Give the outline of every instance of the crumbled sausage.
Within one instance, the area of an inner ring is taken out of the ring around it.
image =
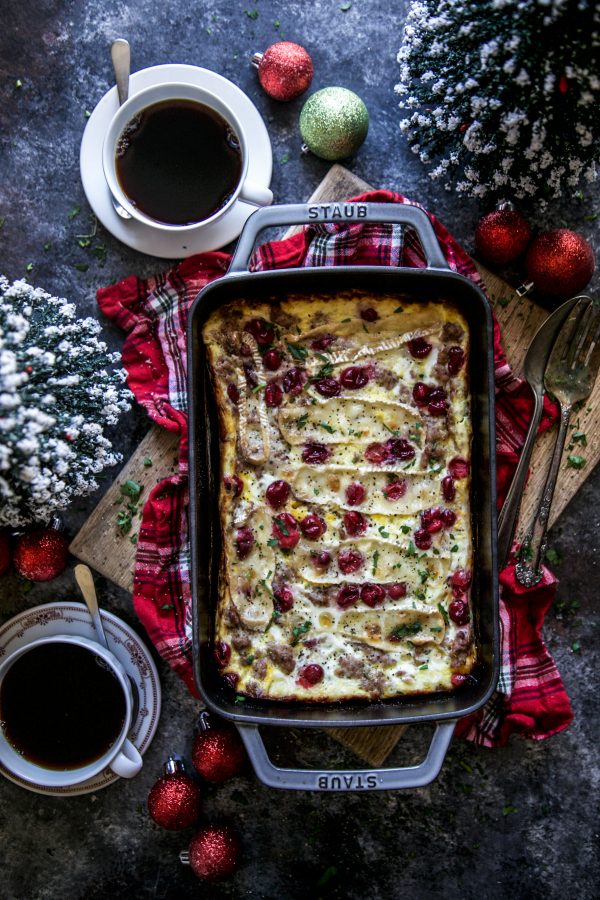
[[[241,625],[241,621],[238,610],[234,604],[230,603],[227,607],[225,611],[225,618],[228,624],[234,627],[238,627]]]
[[[285,674],[291,674],[295,667],[295,661],[294,652],[290,646],[286,645],[273,643],[268,646],[267,651],[267,655],[272,662]]]
[[[442,330],[441,335],[442,340],[450,342],[451,341],[459,341],[462,337],[464,333],[464,330],[460,324],[451,322],[446,322]]]
[[[251,645],[251,641],[249,637],[243,632],[239,632],[234,635],[231,640],[232,645],[236,651],[240,653],[248,649]]]
[[[256,698],[260,698],[264,696],[264,691],[256,681],[249,680],[246,686],[246,693],[250,696]]]
[[[334,674],[339,677],[352,678],[362,678],[365,674],[365,662],[357,657],[349,655],[344,655],[339,658],[337,667]]]
[[[267,673],[267,661],[265,658],[261,658],[254,661],[252,666],[252,670],[255,675],[262,680],[264,679]]]
[[[470,629],[466,628],[458,629],[454,638],[450,645],[451,654],[450,655],[450,663],[453,668],[459,668],[465,665],[471,640],[470,635]]]
[[[281,309],[281,307],[276,306],[271,310],[270,320],[274,323],[285,329],[289,330],[298,323],[298,318],[295,316]]]
[[[362,689],[368,692],[371,699],[375,700],[380,699],[383,694],[386,680],[384,675],[378,671],[367,675],[362,679],[359,685]]]
[[[392,370],[378,366],[375,372],[374,380],[379,385],[389,390],[393,389],[395,385],[399,382],[399,378]]]

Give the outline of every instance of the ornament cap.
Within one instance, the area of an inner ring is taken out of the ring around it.
[[[199,731],[203,733],[209,731],[211,728],[211,719],[210,714],[206,709],[199,714],[198,721],[198,725]]]
[[[182,759],[179,757],[174,755],[170,755],[167,760],[164,764],[164,775],[171,775],[176,774],[181,772],[185,772],[185,766]]]
[[[252,66],[258,69],[260,63],[263,58],[264,54],[259,52],[255,52],[250,58],[250,62]]]
[[[189,850],[182,850],[179,855],[180,862],[185,865],[188,866],[190,865],[190,857]]]
[[[498,202],[496,209],[502,211],[508,210],[511,211],[515,211],[515,206],[513,202],[507,199],[503,199]]]
[[[530,281],[522,284],[516,289],[516,294],[520,297],[526,296],[528,294],[532,291],[534,287],[534,281]]]

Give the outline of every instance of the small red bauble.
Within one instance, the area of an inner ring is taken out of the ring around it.
[[[63,571],[66,566],[68,558],[68,541],[64,534],[52,528],[31,530],[20,536],[17,540],[14,555],[14,565],[19,574],[30,581],[39,582],[50,581]]]
[[[0,576],[4,575],[10,568],[12,560],[12,542],[10,532],[5,529],[0,529]]]
[[[534,241],[529,248],[525,261],[527,279],[532,282],[537,290],[544,294],[559,299],[565,299],[576,294],[587,285],[593,274],[595,266],[594,254],[590,245],[583,236],[568,229],[557,229],[540,234]]]
[[[311,57],[303,47],[295,43],[287,41],[281,41],[270,46],[263,54],[257,53],[252,56],[252,63],[258,70],[258,76],[261,86],[271,98],[280,101],[289,101],[299,96],[307,90],[311,83],[314,69]]]
[[[190,866],[197,877],[203,880],[213,882],[224,880],[233,874],[239,865],[241,850],[241,844],[235,831],[229,826],[208,825],[202,828],[191,840],[187,854],[183,858]]]
[[[202,713],[200,717],[200,726],[201,730],[194,742],[192,752],[192,763],[196,771],[205,779],[214,783],[221,783],[239,775],[244,766],[246,758],[245,750],[240,737],[235,727],[206,713]]]
[[[522,215],[515,210],[508,208],[502,208],[487,214],[478,223],[475,233],[475,244],[478,254],[489,263],[496,265],[507,265],[518,259],[525,251],[531,239],[531,228]]]
[[[174,831],[186,828],[194,824],[198,819],[200,808],[200,790],[196,782],[185,773],[182,763],[171,756],[165,765],[165,773],[153,786],[148,796],[148,810],[151,817],[158,825],[168,830]]]

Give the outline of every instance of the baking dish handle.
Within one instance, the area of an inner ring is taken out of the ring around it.
[[[243,229],[228,272],[246,272],[258,233],[267,228],[288,225],[316,224],[326,222],[347,222],[351,224],[370,222],[400,224],[410,226],[416,231],[424,252],[428,268],[448,270],[448,264],[439,244],[429,217],[420,207],[407,204],[385,203],[353,203],[340,201],[325,203],[278,205],[259,209],[249,217]]]
[[[275,788],[293,790],[332,791],[386,790],[416,788],[428,784],[436,778],[440,771],[454,731],[456,721],[437,722],[431,743],[425,759],[416,766],[385,769],[331,770],[307,770],[276,767],[269,758],[258,727],[254,724],[236,723],[257,776],[266,785]]]

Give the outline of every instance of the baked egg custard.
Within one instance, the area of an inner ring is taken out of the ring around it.
[[[221,477],[220,496],[221,558],[214,653],[222,674],[238,693],[268,699],[319,702],[364,698],[370,700],[451,690],[465,682],[476,658],[470,597],[473,561],[470,510],[471,417],[468,373],[469,335],[465,320],[452,304],[434,299],[414,303],[409,297],[352,292],[329,296],[290,296],[261,303],[234,300],[210,315],[203,332],[220,424]]]

